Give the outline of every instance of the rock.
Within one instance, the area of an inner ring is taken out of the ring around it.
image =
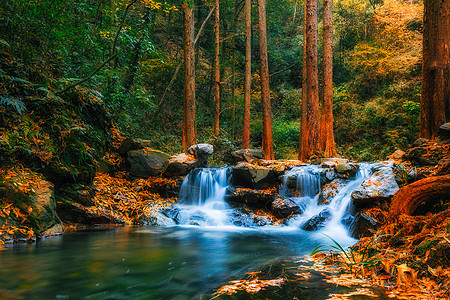
[[[225,197],[225,201],[233,205],[247,205],[251,207],[257,208],[261,208],[270,207],[275,198],[276,194],[275,190],[266,191],[260,190],[255,190],[243,188],[237,188],[229,187],[226,192]]]
[[[352,192],[351,196],[353,201],[353,205],[357,208],[368,207],[374,204],[377,200],[390,198],[400,189],[395,179],[395,176],[391,167],[380,167],[366,180],[354,191]]]
[[[163,213],[159,212],[156,212],[148,214],[144,214],[138,219],[139,224],[145,225],[160,226],[171,226],[176,225],[176,222],[172,219],[164,215]]]
[[[336,158],[320,158],[315,160],[311,163],[315,164],[319,164],[321,168],[333,168],[335,165],[340,164],[346,164],[349,162],[348,159]]]
[[[354,177],[357,173],[359,169],[359,167],[357,164],[353,163],[339,163],[334,166],[335,173],[336,172],[338,177],[341,178],[349,178]]]
[[[307,221],[301,228],[304,230],[309,231],[316,231],[325,227],[327,222],[331,220],[332,215],[328,209],[323,209],[319,214],[314,216]]]
[[[64,229],[62,225],[61,224],[57,224],[52,227],[48,229],[40,235],[42,236],[40,237],[47,237],[51,236],[60,235],[64,233]]]
[[[255,160],[259,160],[263,159],[264,155],[263,151],[258,149],[239,149],[241,150],[234,151],[229,154],[225,159],[227,161],[233,164],[235,164],[239,162],[251,162]]]
[[[188,150],[188,154],[192,155],[199,161],[199,165],[202,167],[206,167],[207,165],[208,159],[211,154],[213,154],[214,149],[212,145],[204,143],[205,144],[200,144],[192,145]]]
[[[80,184],[70,184],[57,188],[57,195],[58,199],[61,199],[81,204],[85,206],[90,206],[94,205],[93,196],[94,192],[91,186],[88,186]]]
[[[170,157],[169,155],[163,152],[147,148],[143,149],[137,150],[132,150],[127,153],[130,165],[128,170],[131,175],[138,177],[146,178],[150,176],[156,176],[161,175],[165,168]]]
[[[324,186],[319,195],[318,203],[321,204],[329,204],[333,198],[337,195],[338,191],[343,187],[349,182],[349,180],[341,179],[338,178],[329,183]]]
[[[407,150],[403,157],[403,160],[408,160],[412,162],[418,166],[433,166],[435,165],[448,154],[448,146],[444,145],[435,144],[435,145],[417,147],[413,148]]]
[[[171,219],[177,224],[179,224],[180,220],[180,211],[178,208],[174,207],[171,207],[160,210],[160,211],[163,215]]]
[[[418,147],[423,146],[429,143],[430,141],[430,140],[423,138],[419,138],[413,142],[412,146],[414,147]]]
[[[110,224],[124,224],[125,222],[118,218],[114,217],[109,214],[105,213],[97,213],[90,211],[85,207],[79,204],[68,202],[62,202],[58,203],[57,210],[58,214],[62,220],[79,224],[87,225]]]
[[[273,225],[274,223],[270,216],[263,212],[257,215],[250,210],[248,209],[238,209],[233,211],[231,217],[231,221],[234,225],[243,227],[264,226],[269,225]]]
[[[372,236],[381,225],[379,221],[376,219],[368,215],[363,212],[358,212],[355,216],[355,217],[351,225],[350,224],[349,232],[352,237],[359,239],[363,237],[368,237]]]
[[[450,121],[449,123],[445,123],[439,127],[438,134],[438,136],[442,139],[446,139],[450,138]]]
[[[0,198],[4,198],[6,201],[19,209],[24,219],[16,220],[32,228],[36,233],[40,234],[61,222],[56,212],[56,204],[53,184],[45,180],[38,174],[31,171],[21,170],[18,171],[12,170],[7,179],[0,178]]]
[[[182,153],[177,155],[171,156],[167,163],[167,166],[164,172],[164,177],[182,176],[186,176],[190,171],[200,166],[199,162],[193,155],[189,155]]]
[[[254,189],[266,189],[272,187],[278,186],[278,181],[274,173],[270,168],[257,166],[247,163],[241,162],[236,165],[233,169],[233,174],[232,178],[234,186],[241,186]]]
[[[402,159],[402,158],[405,153],[405,152],[401,150],[398,150],[396,151],[392,154],[389,156],[390,161],[391,160],[398,160]]]
[[[147,140],[138,139],[132,138],[128,138],[124,139],[119,147],[118,152],[120,155],[125,156],[130,151],[134,150],[138,150],[151,147],[151,141]]]
[[[276,217],[281,219],[290,217],[296,214],[301,214],[302,212],[299,206],[292,200],[286,197],[280,196],[276,196],[273,202],[272,203],[271,210],[272,212]]]

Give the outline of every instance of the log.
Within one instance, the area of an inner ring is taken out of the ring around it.
[[[449,175],[439,176],[422,179],[401,188],[394,196],[391,203],[388,219],[392,221],[401,214],[411,215],[420,205],[428,201],[431,201],[439,197],[450,197],[450,173]]]

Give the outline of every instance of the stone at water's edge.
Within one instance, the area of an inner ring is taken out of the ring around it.
[[[177,155],[171,156],[167,163],[167,167],[165,168],[164,175],[166,177],[181,176],[185,176],[192,170],[200,166],[199,162],[193,155],[189,155],[182,153]]]
[[[278,218],[282,219],[285,218],[290,217],[297,214],[301,214],[302,212],[299,206],[292,200],[286,197],[282,196],[276,196],[273,202],[272,203],[271,210],[274,215]]]
[[[54,193],[54,188],[53,184],[45,180],[39,178],[39,175],[33,174],[26,171],[24,171],[4,181],[0,185],[0,197],[4,198],[15,207],[19,208],[24,216],[28,215],[23,224],[34,229],[37,234],[41,234],[56,225],[60,225],[61,222],[56,212],[56,203]],[[28,186],[28,191],[22,190],[17,187]],[[29,180],[30,176],[32,176],[32,180]]]
[[[202,144],[196,144],[191,146],[188,150],[188,154],[193,155],[199,162],[199,166],[204,167],[206,167],[208,163],[208,159],[211,154],[213,154],[214,150],[214,149],[213,145],[204,143]]]
[[[237,205],[241,206],[243,205],[247,205],[252,208],[261,208],[270,207],[276,196],[275,190],[265,191],[248,189],[246,188],[240,188],[228,187],[225,196],[225,200],[232,205]]]
[[[354,177],[357,173],[359,169],[359,166],[355,163],[339,163],[334,166],[335,173],[336,172],[338,177],[343,178],[349,178]]]
[[[349,230],[350,235],[355,238],[359,239],[363,237],[367,237],[372,236],[375,231],[381,226],[380,222],[376,219],[370,216],[363,212],[358,212],[355,216],[353,221],[350,225]]]
[[[353,205],[357,208],[361,208],[366,207],[373,206],[377,200],[382,199],[387,199],[392,197],[399,189],[399,187],[395,179],[392,167],[380,165],[376,168],[375,172],[356,189],[351,195],[353,201]]]
[[[324,186],[322,190],[320,192],[318,200],[318,204],[329,204],[332,200],[338,193],[339,190],[347,184],[350,180],[337,178],[332,181]]]
[[[139,177],[146,178],[150,176],[158,176],[163,172],[170,157],[171,156],[163,152],[147,148],[143,149],[137,150],[132,150],[127,153],[128,157],[129,164],[129,173],[134,176]]]
[[[279,183],[272,169],[265,167],[256,166],[248,163],[241,162],[236,165],[233,169],[233,175],[232,179],[235,186],[241,186],[254,189],[265,189],[278,186]]]
[[[63,203],[58,203],[57,210],[59,216],[65,221],[72,222],[78,224],[88,225],[111,224],[123,224],[126,223],[122,220],[114,217],[109,214],[105,213],[95,213],[90,211],[81,205],[68,202],[61,202]]]
[[[331,220],[332,216],[331,212],[327,209],[323,209],[319,214],[314,216],[307,221],[302,227],[303,230],[310,231],[316,231],[325,227],[327,223],[327,222]]]

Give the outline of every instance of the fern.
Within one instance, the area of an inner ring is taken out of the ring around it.
[[[15,108],[18,113],[21,114],[23,113],[21,112],[27,109],[22,101],[10,96],[0,96],[0,105],[4,106],[5,107],[11,107]]]

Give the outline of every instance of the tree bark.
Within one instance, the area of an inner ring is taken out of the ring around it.
[[[220,102],[220,64],[219,66],[220,37],[219,27],[220,17],[219,9],[220,7],[219,0],[215,0],[215,8],[214,31],[214,48],[215,52],[214,63],[214,135],[216,138],[219,136]]]
[[[439,176],[422,179],[401,188],[394,196],[391,203],[389,214],[389,219],[393,220],[401,214],[411,215],[421,204],[435,199],[439,197],[450,197],[450,175],[442,175],[444,176]]]
[[[251,95],[251,0],[245,0],[245,39],[246,43],[245,50],[245,64],[244,87],[244,113],[243,118],[242,141],[242,149],[250,149],[250,117]]]
[[[422,81],[421,104],[421,115],[420,136],[424,138],[436,138],[439,126],[445,123],[446,116],[450,117],[449,107],[450,95],[449,81],[450,71],[450,0],[424,0],[424,16],[423,49]]]
[[[260,61],[260,70],[261,92],[261,99],[263,114],[263,125],[262,148],[264,152],[264,158],[269,160],[274,159],[274,156],[272,144],[272,120],[270,98],[268,63],[267,44],[266,25],[266,5],[265,0],[258,0],[258,23],[259,39]]]
[[[319,151],[319,104],[318,81],[317,48],[317,0],[306,0],[305,5],[305,29],[303,67],[304,67],[302,105],[300,142],[299,149],[299,160],[304,161]]]
[[[332,157],[336,155],[335,143],[333,129],[333,49],[333,31],[332,14],[333,0],[324,0],[323,4],[324,8],[323,33],[323,87],[320,126],[320,147],[326,157]]]
[[[185,151],[192,145],[196,143],[195,115],[196,111],[195,98],[195,64],[194,41],[194,23],[193,10],[186,2],[183,4],[184,20],[184,80],[183,103],[183,114],[182,137],[182,150]]]

